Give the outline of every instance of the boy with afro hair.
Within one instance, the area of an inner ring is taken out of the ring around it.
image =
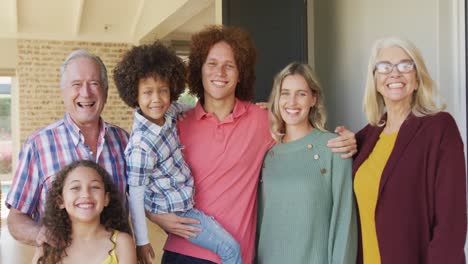
[[[194,208],[194,181],[189,168],[183,158],[181,151],[183,147],[180,143],[176,127],[177,117],[179,113],[183,112],[185,107],[176,101],[185,88],[186,69],[182,60],[172,51],[158,41],[152,44],[134,47],[127,52],[114,70],[114,80],[121,98],[126,104],[135,109],[133,126],[128,145],[125,150],[126,168],[128,177],[130,213],[136,241],[138,258],[141,263],[152,263],[154,252],[149,240],[147,227],[145,219],[145,210],[150,220],[152,214],[172,214],[178,216],[197,219],[191,223],[199,232],[196,237],[187,237],[192,243],[210,250],[219,255],[223,263],[242,263],[239,243],[211,217]]]

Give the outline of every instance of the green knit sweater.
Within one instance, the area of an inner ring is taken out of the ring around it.
[[[315,129],[304,137],[295,141],[276,145],[269,150],[265,156],[259,190],[258,239],[257,260],[259,264],[300,264],[355,263],[357,251],[357,235],[356,216],[352,188],[351,159],[342,159],[339,154],[333,154],[330,149],[326,146],[327,140],[337,135]]]

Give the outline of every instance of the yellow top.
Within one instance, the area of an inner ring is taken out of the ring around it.
[[[111,250],[110,255],[101,263],[104,264],[118,264],[118,261],[115,250],[116,246],[116,242],[117,236],[119,231],[115,229],[113,235],[111,239],[114,243],[113,247]]]
[[[380,181],[382,173],[394,146],[398,133],[386,134],[382,132],[375,146],[366,161],[364,161],[357,171],[354,180],[354,189],[356,196],[360,216],[363,254],[363,264],[381,264],[380,255],[375,224],[375,212],[378,196]]]

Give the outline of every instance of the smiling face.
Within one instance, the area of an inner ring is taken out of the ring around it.
[[[395,65],[390,73],[384,74],[377,72],[375,74],[375,78],[377,90],[383,97],[387,107],[395,105],[402,105],[406,107],[410,106],[411,104],[413,93],[418,87],[418,83],[415,70],[405,73],[401,73]],[[383,62],[387,62],[391,64],[397,64],[403,62],[411,62],[412,60],[410,56],[401,48],[396,46],[392,46],[390,47],[382,48],[378,54],[377,59],[377,63]]]
[[[106,102],[107,96],[105,89],[102,85],[100,69],[98,64],[90,58],[78,57],[69,62],[64,74],[64,83],[61,90],[66,112],[68,112],[75,123],[80,127],[92,124],[96,124],[99,120],[100,115]]]
[[[313,94],[306,81],[302,76],[298,74],[288,75],[282,82],[279,100],[278,103],[281,117],[285,123],[286,129],[293,126],[307,129],[307,128],[311,127],[308,117],[311,109],[316,103],[317,98]]]
[[[239,78],[239,73],[233,51],[230,45],[223,41],[217,43],[212,46],[202,67],[202,81],[204,88],[204,96],[205,100],[235,100],[235,91]]]
[[[65,179],[62,191],[62,203],[60,204],[60,208],[65,208],[69,216],[72,221],[87,222],[100,222],[100,215],[103,210],[109,203],[109,193],[106,193],[104,184],[101,177],[96,170],[88,167],[77,167],[69,173],[66,179]]]
[[[143,114],[147,119],[156,124],[160,126],[164,125],[165,120],[164,115],[169,108],[171,103],[170,98],[170,92],[169,85],[166,81],[157,80],[152,77],[144,78],[139,80],[138,89],[138,104]]]

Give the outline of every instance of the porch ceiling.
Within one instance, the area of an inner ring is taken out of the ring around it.
[[[156,38],[174,40],[187,40],[192,32],[198,31],[203,25],[216,23],[215,14],[215,0],[0,0],[0,39],[22,39],[77,40],[107,42],[123,42],[137,44],[143,42],[148,42]]]

